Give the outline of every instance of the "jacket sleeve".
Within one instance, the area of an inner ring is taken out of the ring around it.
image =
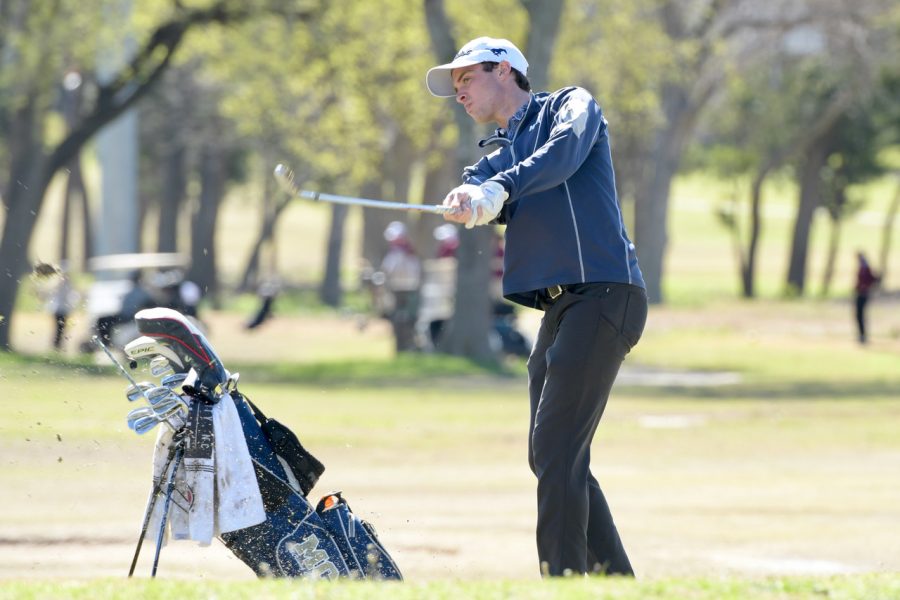
[[[484,156],[477,162],[473,165],[465,167],[462,174],[462,180],[464,184],[480,185],[497,174],[498,170],[492,163],[492,157],[495,161],[500,151],[496,151],[488,155]]]
[[[509,193],[507,204],[524,195],[536,193],[562,184],[577,171],[586,159],[601,133],[606,130],[606,123],[599,106],[589,93],[581,88],[574,88],[565,93],[562,101],[553,113],[553,121],[547,140],[527,156],[510,168],[490,177],[503,185]]]

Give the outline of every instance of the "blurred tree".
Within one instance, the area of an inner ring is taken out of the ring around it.
[[[759,54],[760,63],[754,68],[745,68],[742,76],[730,78],[721,96],[704,117],[703,139],[692,148],[693,164],[701,169],[709,169],[723,177],[750,177],[747,226],[741,226],[740,211],[730,209],[740,203],[734,201],[720,209],[718,216],[731,233],[737,253],[742,296],[751,299],[755,294],[758,243],[762,232],[762,190],[767,178],[794,157],[806,153],[836,123],[845,108],[849,95],[834,97],[825,105],[811,105],[808,101],[811,83],[809,74],[800,66],[792,65],[777,48],[773,48],[772,54]]]
[[[0,89],[4,90],[0,112],[1,128],[10,133],[6,156],[9,167],[4,173],[10,183],[2,196],[6,212],[0,249],[0,313],[4,318],[0,325],[0,349],[9,350],[9,337],[20,279],[28,270],[28,248],[50,179],[59,169],[69,163],[98,130],[132,106],[149,91],[169,65],[188,30],[215,23],[230,23],[246,19],[262,11],[289,12],[297,17],[308,17],[313,11],[312,5],[296,8],[293,2],[239,2],[235,0],[220,0],[200,6],[185,7],[178,1],[167,7],[155,6],[159,13],[149,13],[151,25],[137,27],[147,37],[130,62],[114,72],[107,83],[93,85],[78,124],[61,138],[46,133],[62,73],[74,63],[84,73],[92,71],[97,49],[94,43],[104,35],[98,28],[101,13],[109,3],[86,4],[72,0],[60,0],[53,3],[2,3],[3,16],[0,34]]]
[[[829,157],[834,153],[833,144],[850,145],[852,138],[841,134],[842,118],[853,111],[870,111],[879,82],[879,73],[885,65],[896,64],[898,20],[896,7],[878,0],[867,0],[848,7],[840,3],[828,6],[814,26],[806,29],[803,37],[794,41],[804,44],[799,53],[806,73],[809,87],[801,106],[794,108],[811,111],[807,121],[815,132],[803,152],[798,154],[797,177],[800,188],[798,205],[792,235],[785,292],[790,295],[803,295],[806,286],[809,244],[814,215],[826,195],[822,173],[828,170]],[[865,177],[862,160],[841,161],[853,166],[852,177]],[[877,147],[879,136],[871,136],[863,140],[856,140],[857,149],[862,150],[859,142]],[[863,153],[876,152],[873,147]]]

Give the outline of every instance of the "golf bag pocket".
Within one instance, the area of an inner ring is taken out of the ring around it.
[[[300,491],[304,496],[308,495],[325,469],[324,465],[303,447],[296,435],[286,426],[274,419],[269,418],[247,397],[236,393],[249,409],[258,424],[256,428],[261,432],[265,443],[275,454],[288,480],[296,490]]]
[[[396,564],[378,539],[374,527],[354,514],[340,492],[335,492],[322,498],[317,505],[316,512],[338,547],[350,573],[350,577],[381,580],[402,580],[402,576]]]
[[[299,440],[291,430],[276,420],[267,418],[261,425],[262,430],[271,445],[273,450],[280,459],[286,470],[290,471],[304,496],[308,495],[320,476],[324,471],[324,465],[319,461],[302,446]]]
[[[292,494],[282,505],[268,515],[265,522],[248,528],[221,535],[222,541],[239,559],[252,568],[258,577],[303,577],[311,579],[335,579],[349,576],[349,571],[339,548],[318,516],[307,501],[298,494]]]

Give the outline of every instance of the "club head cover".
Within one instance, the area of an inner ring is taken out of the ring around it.
[[[173,351],[184,366],[189,366],[196,371],[201,384],[213,393],[218,393],[226,383],[228,376],[223,364],[206,339],[202,332],[182,314],[172,309],[158,307],[139,311],[134,318],[140,333],[155,340]]]

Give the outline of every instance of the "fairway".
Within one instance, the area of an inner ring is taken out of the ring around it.
[[[900,412],[899,328],[896,306],[884,301],[872,309],[883,333],[866,349],[853,344],[847,306],[840,303],[726,303],[702,309],[653,309],[645,338],[627,363],[594,442],[593,464],[640,578],[690,576],[802,574],[816,576],[900,570],[900,440],[895,432]],[[241,389],[269,414],[290,425],[327,468],[312,496],[340,488],[354,509],[373,524],[409,581],[537,579],[534,482],[526,461],[527,404],[523,364],[511,363],[505,376],[477,370],[441,373],[430,356],[393,363],[389,333],[381,322],[360,331],[352,321],[328,314],[282,316],[251,336],[243,332],[237,314],[210,314],[211,339],[229,368],[241,371]],[[125,382],[113,373],[3,357],[0,369],[4,417],[0,422],[0,579],[117,578],[127,573],[149,486],[153,434],[139,438],[125,428]],[[192,580],[251,580],[253,573],[216,542],[208,549],[178,541],[163,550],[159,576]],[[50,337],[45,315],[20,315],[19,347]],[[137,574],[148,576],[153,544],[146,544]]]

